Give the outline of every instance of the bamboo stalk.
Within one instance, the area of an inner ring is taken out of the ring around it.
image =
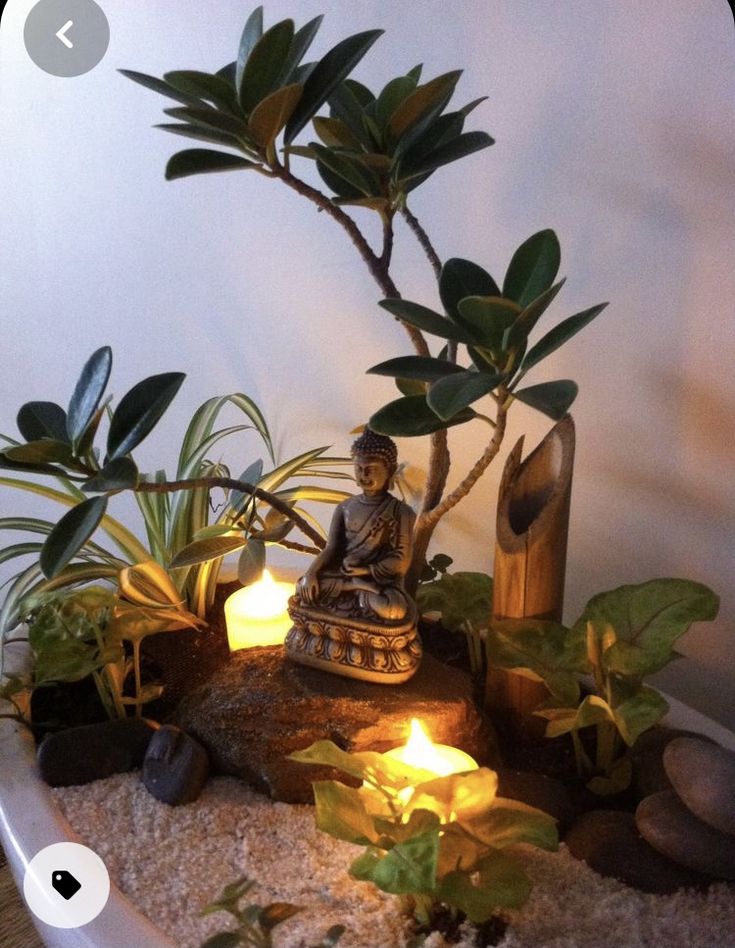
[[[561,622],[562,616],[570,503],[576,431],[571,416],[567,415],[554,426],[531,454],[522,462],[523,438],[519,439],[507,458],[499,490],[495,553],[493,615],[494,619],[531,617]],[[530,717],[532,710],[547,698],[548,692],[543,684],[505,670],[489,667],[486,681],[486,706],[503,716],[514,730],[538,736],[543,732],[543,720]]]

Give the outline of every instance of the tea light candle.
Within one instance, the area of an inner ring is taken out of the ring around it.
[[[411,721],[409,739],[406,744],[388,751],[384,755],[413,767],[428,771],[438,776],[446,776],[478,769],[478,765],[472,757],[460,749],[447,745],[433,743],[418,719],[414,718]]]
[[[224,608],[229,647],[231,651],[257,646],[266,646],[283,644],[292,623],[287,611],[287,603],[294,590],[293,583],[276,581],[266,568],[260,580],[237,591],[226,600]]]

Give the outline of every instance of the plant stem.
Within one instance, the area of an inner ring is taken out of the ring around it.
[[[140,698],[142,688],[140,658],[140,640],[136,638],[133,642],[133,654],[135,685],[135,716],[139,718],[142,717],[142,706]]]
[[[426,232],[415,215],[414,215],[406,205],[403,209],[403,215],[410,229],[411,229],[425,253],[434,271],[435,275],[438,281],[442,268],[442,263]]]
[[[596,763],[597,769],[605,775],[609,774],[618,751],[618,745],[619,741],[617,728],[612,721],[603,721],[598,724],[596,730]]]
[[[289,505],[271,493],[248,483],[231,478],[221,477],[204,477],[162,482],[150,482],[140,481],[134,489],[135,492],[164,493],[180,490],[219,487],[249,494],[257,499],[266,502],[274,509],[293,522],[321,550],[326,544],[321,535],[302,517],[291,509]]]

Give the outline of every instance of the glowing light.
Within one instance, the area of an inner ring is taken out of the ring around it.
[[[446,776],[478,769],[478,765],[471,756],[459,749],[446,745],[433,743],[419,720],[414,717],[411,721],[409,738],[406,744],[388,751],[385,755],[413,767],[428,771],[438,776]]]
[[[257,646],[282,645],[291,626],[291,620],[287,612],[287,602],[293,591],[293,583],[276,581],[266,568],[260,580],[235,592],[226,601],[224,607],[229,646],[231,651]]]

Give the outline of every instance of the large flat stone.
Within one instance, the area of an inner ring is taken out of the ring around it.
[[[417,674],[404,685],[390,686],[362,682],[288,662],[282,646],[241,650],[182,701],[172,720],[203,744],[216,771],[240,777],[274,799],[289,802],[312,802],[311,781],[336,776],[335,772],[290,762],[284,757],[321,739],[329,739],[349,752],[369,750],[382,752],[405,742],[411,717],[421,718],[435,742],[460,747],[482,764],[499,765],[494,735],[472,700],[472,685],[468,676],[426,655]]]
[[[726,749],[695,737],[679,737],[667,745],[663,757],[664,766],[673,786],[681,800],[697,817],[716,829],[733,836],[732,845],[735,849],[735,752]]]

